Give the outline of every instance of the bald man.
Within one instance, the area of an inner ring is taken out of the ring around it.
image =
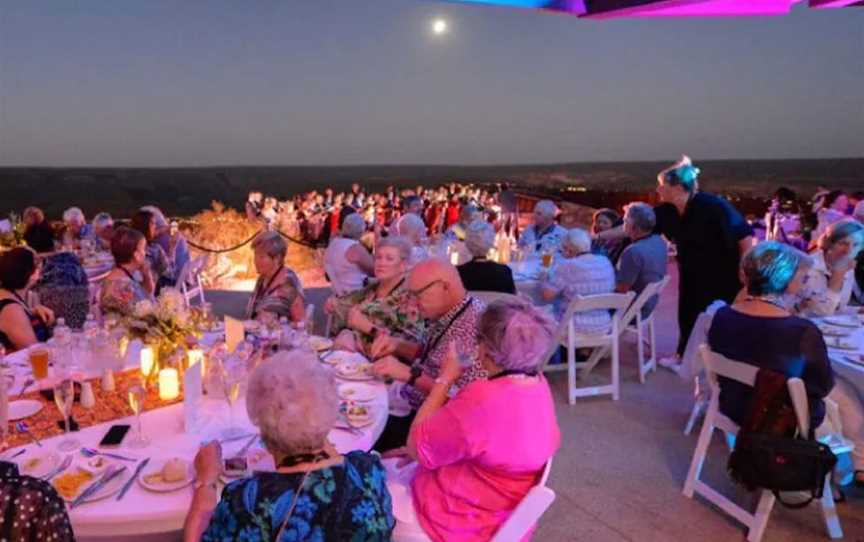
[[[426,341],[423,345],[391,337],[383,330],[378,332],[372,347],[372,355],[377,361],[372,365],[376,375],[405,383],[398,392],[411,408],[407,416],[391,415],[383,433],[374,448],[380,452],[404,446],[416,412],[435,383],[451,344],[455,344],[458,352],[468,355],[472,362],[455,384],[460,389],[475,379],[488,377],[478,362],[476,334],[478,322],[485,308],[481,301],[469,295],[465,289],[456,268],[444,260],[430,259],[416,265],[408,276],[407,289],[416,300],[421,314],[428,322]]]

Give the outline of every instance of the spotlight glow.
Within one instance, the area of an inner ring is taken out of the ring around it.
[[[442,35],[446,33],[448,29],[448,25],[446,20],[442,19],[437,19],[432,22],[432,30],[433,34],[438,35]]]

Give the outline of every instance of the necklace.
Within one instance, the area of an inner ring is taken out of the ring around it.
[[[748,301],[759,301],[764,303],[769,304],[786,312],[788,312],[788,309],[785,305],[782,300],[774,296],[747,296],[746,299]]]

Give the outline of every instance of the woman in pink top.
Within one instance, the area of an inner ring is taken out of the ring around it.
[[[454,542],[489,540],[539,479],[546,463],[559,448],[560,436],[552,396],[545,378],[536,372],[554,337],[554,324],[544,313],[522,301],[498,301],[490,305],[480,320],[478,332],[479,356],[491,378],[472,382],[448,402],[448,391],[461,372],[458,356],[453,348],[439,377],[413,422],[406,453],[417,460],[418,466],[411,486],[416,517],[423,530],[432,540]]]

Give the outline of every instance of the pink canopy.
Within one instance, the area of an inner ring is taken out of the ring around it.
[[[540,9],[566,13],[589,18],[646,17],[733,16],[764,15],[783,15],[789,13],[793,5],[804,0],[456,0],[462,2],[488,4],[503,6]],[[864,6],[864,0],[809,0],[809,7],[817,9]]]

